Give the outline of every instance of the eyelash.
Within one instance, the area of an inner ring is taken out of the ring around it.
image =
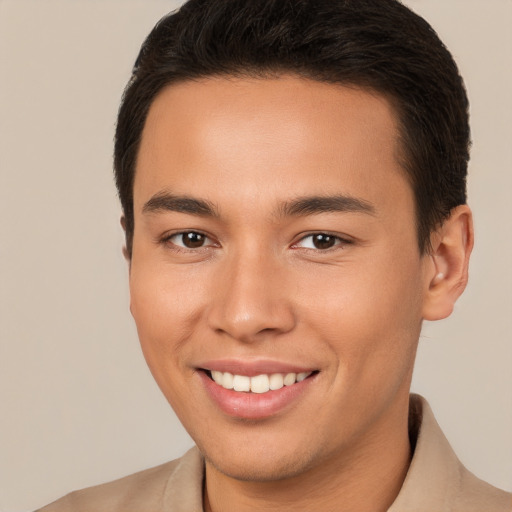
[[[309,233],[303,236],[296,242],[292,246],[295,250],[316,251],[314,252],[324,253],[343,249],[346,245],[351,245],[355,242],[349,238],[345,238],[337,234],[331,232],[325,231],[320,231],[316,232]],[[316,236],[322,236],[331,237],[335,239],[335,244],[331,247],[323,249],[312,247],[301,247],[297,245],[302,242],[303,242],[309,238],[312,238]]]
[[[312,251],[322,253],[343,249],[347,245],[352,245],[355,241],[327,231],[319,231],[317,232],[309,233],[301,237],[298,241],[293,243],[291,247],[292,249],[297,250]],[[216,247],[220,246],[211,240],[213,239],[205,233],[193,230],[182,231],[166,235],[160,239],[160,243],[167,246],[171,246],[172,250],[178,252],[195,253],[212,247]],[[203,237],[213,243],[193,248],[189,248],[172,242],[172,239],[176,237],[183,237],[185,235],[198,235]],[[323,249],[312,247],[300,247],[298,244],[316,236],[323,236],[335,238],[335,243],[333,246]]]
[[[163,245],[170,246],[173,250],[177,252],[196,253],[202,250],[204,250],[210,247],[215,247],[219,245],[214,243],[210,236],[200,231],[192,230],[188,230],[186,231],[182,231],[165,235],[164,235],[160,241]],[[195,248],[189,248],[172,242],[172,238],[183,236],[189,234],[199,235],[213,243]]]

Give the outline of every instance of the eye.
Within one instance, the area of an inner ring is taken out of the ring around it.
[[[214,245],[212,241],[203,233],[191,231],[177,233],[166,238],[164,242],[169,242],[179,247],[189,249],[196,249],[201,248],[207,246]]]
[[[311,249],[322,250],[326,250],[338,245],[346,244],[350,243],[350,241],[342,239],[338,236],[333,235],[328,233],[315,233],[306,236],[301,239],[295,246],[302,248]]]

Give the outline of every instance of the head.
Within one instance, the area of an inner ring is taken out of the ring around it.
[[[130,255],[134,228],[133,209],[133,185],[142,133],[149,108],[160,91],[170,84],[216,76],[274,77],[283,74],[291,74],[321,82],[359,87],[384,95],[393,105],[399,128],[401,167],[414,192],[418,242],[421,252],[428,250],[430,233],[448,216],[453,208],[466,202],[466,179],[470,140],[467,99],[464,86],[453,58],[428,23],[395,0],[320,0],[280,1],[256,0],[252,2],[191,0],[179,10],[163,18],[146,39],[138,57],[119,112],[115,149],[115,176],[125,218],[127,250]]]
[[[452,58],[427,23],[393,0],[321,1],[233,0],[191,1],[157,25],[143,45],[120,109],[115,148],[115,171],[124,214],[130,270],[131,305],[145,357],[159,386],[213,467],[238,479],[268,480],[290,477],[343,460],[346,468],[381,450],[395,450],[394,440],[406,438],[408,393],[422,320],[446,317],[465,284],[468,257],[472,243],[470,213],[464,204],[468,145],[467,100]]]

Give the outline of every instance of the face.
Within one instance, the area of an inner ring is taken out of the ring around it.
[[[334,460],[347,460],[379,443],[386,443],[407,414],[408,394],[427,284],[426,257],[420,255],[416,237],[413,193],[397,162],[397,122],[387,99],[361,90],[285,76],[277,79],[211,79],[174,85],[163,90],[151,106],[143,134],[134,187],[135,227],[130,275],[131,305],[145,358],[162,391],[211,466],[232,477],[265,481],[300,474]]]

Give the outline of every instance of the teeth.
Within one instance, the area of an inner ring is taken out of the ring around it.
[[[222,375],[222,381],[220,382],[223,387],[227,389],[233,389],[233,385],[234,377],[231,373],[227,372],[226,372],[222,374],[222,372],[217,372]]]
[[[272,390],[277,390],[282,388],[284,384],[284,379],[282,374],[272,374],[269,379],[269,388]]]
[[[270,390],[278,390],[285,386],[290,386],[296,383],[304,380],[313,372],[307,372],[282,374],[278,373],[269,375],[263,374],[252,377],[241,375],[234,375],[228,372],[223,372],[212,370],[211,373],[213,380],[218,384],[226,389],[233,389],[239,392],[267,393]]]
[[[223,373],[219,371],[212,370],[211,372],[213,380],[217,383],[221,384],[223,379]]]
[[[253,393],[264,393],[269,391],[270,387],[269,379],[268,375],[262,374],[264,375],[260,375],[250,378],[250,388]]]
[[[289,373],[284,376],[284,380],[283,381],[285,386],[288,386],[294,384],[296,381],[296,374],[294,373]]]
[[[233,382],[233,389],[236,391],[242,391],[246,392],[250,391],[250,386],[251,378],[247,376],[238,375],[234,375]]]

